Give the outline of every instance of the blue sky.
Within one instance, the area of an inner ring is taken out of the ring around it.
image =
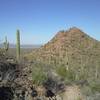
[[[0,0],[0,39],[1,43],[3,41],[5,36],[7,36],[9,41],[12,43],[15,43],[16,41],[16,30],[19,29],[21,34],[21,44],[43,44],[47,42],[55,35],[57,31],[65,29],[63,30],[65,30],[71,27],[75,26],[81,29],[85,32],[87,33],[98,40],[100,40],[100,0]]]

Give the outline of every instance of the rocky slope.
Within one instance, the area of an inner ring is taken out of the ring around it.
[[[90,72],[91,73],[95,72],[95,70],[96,66],[100,66],[100,42],[92,38],[85,33],[79,29],[75,27],[73,27],[66,31],[59,31],[55,37],[50,41],[39,49],[37,50],[32,52],[28,57],[28,58],[33,60],[33,59],[44,63],[51,64],[57,66],[65,66],[68,70],[68,68],[76,70],[77,72],[81,70],[79,69],[91,69]],[[100,67],[98,70],[100,71]]]
[[[98,41],[95,39],[94,39],[85,33],[81,30],[75,27],[74,27],[67,30],[59,31],[54,38],[50,40],[50,41],[40,48],[36,50],[35,50],[26,57],[26,59],[33,61],[35,61],[46,64],[48,67],[52,69],[53,68],[52,72],[62,78],[66,84],[70,84],[69,83],[73,84],[77,84],[82,86],[82,90],[85,95],[87,99],[85,100],[95,100],[95,99],[99,100],[100,92],[100,73],[100,41]],[[84,85],[85,83],[85,87]]]
[[[64,84],[59,84],[59,82],[55,80],[50,79],[50,80],[45,81],[44,86],[42,83],[39,87],[38,85],[33,83],[32,76],[32,69],[33,65],[35,68],[35,63],[31,63],[26,61],[25,62],[23,61],[19,63],[17,63],[12,57],[12,59],[8,57],[7,58],[3,55],[2,54],[0,61],[0,100],[46,100],[50,97],[55,97],[56,93],[57,92],[52,92],[53,89],[55,91],[57,89],[59,90],[64,89]],[[63,89],[62,87],[63,85]]]

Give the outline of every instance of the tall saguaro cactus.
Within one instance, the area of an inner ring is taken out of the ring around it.
[[[20,32],[21,31],[17,30],[16,37],[16,55],[17,61],[20,61]]]
[[[4,47],[5,51],[8,51],[9,47],[9,42],[7,40],[7,35],[5,38]]]

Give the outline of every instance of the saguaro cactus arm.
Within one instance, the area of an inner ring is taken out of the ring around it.
[[[7,40],[7,35],[5,38],[4,47],[5,51],[8,51],[9,47],[9,42]]]

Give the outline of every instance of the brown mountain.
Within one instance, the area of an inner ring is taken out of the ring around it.
[[[96,72],[94,71],[100,70],[100,68],[96,69],[99,65],[100,67],[100,42],[92,38],[85,33],[79,29],[75,27],[73,27],[66,31],[59,31],[53,39],[43,46],[35,51],[32,52],[29,56],[29,58],[31,58],[35,60],[39,61],[43,63],[49,64],[57,66],[65,66],[67,68],[73,69],[77,71],[78,71],[82,70],[80,69],[89,70],[91,74],[92,71],[92,74]]]

